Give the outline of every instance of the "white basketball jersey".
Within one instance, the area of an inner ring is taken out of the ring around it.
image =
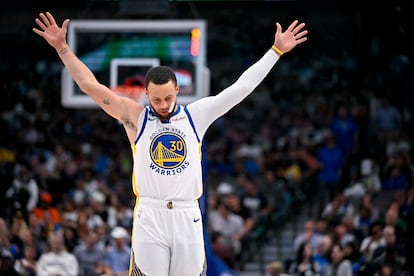
[[[134,145],[132,145],[134,163],[133,174],[133,189],[136,196],[163,200],[180,201],[192,201],[198,199],[203,193],[201,158],[201,141],[208,127],[218,118],[224,114],[250,94],[265,77],[280,57],[270,48],[263,57],[243,73],[236,82],[215,96],[204,97],[186,106],[177,106],[176,110],[168,122],[161,122],[148,105],[143,111],[138,120],[138,134]]]
[[[201,141],[196,132],[190,115],[187,109],[183,106],[178,105],[176,110],[168,122],[162,122],[156,115],[149,106],[145,108],[140,116],[138,127],[138,135],[134,145],[132,145],[134,163],[132,176],[133,180],[133,189],[136,196],[143,197],[166,200],[187,201],[196,200],[201,196],[203,191],[201,159]]]

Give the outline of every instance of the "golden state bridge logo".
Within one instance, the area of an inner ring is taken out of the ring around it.
[[[161,168],[166,169],[174,169],[179,167],[184,162],[187,152],[186,145],[182,137],[174,133],[168,132],[166,133],[162,133],[155,137],[152,142],[150,147],[150,151],[151,158],[154,163]]]

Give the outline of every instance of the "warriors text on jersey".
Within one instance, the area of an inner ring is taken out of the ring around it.
[[[141,129],[134,148],[134,191],[136,195],[142,197],[169,200],[180,200],[189,201],[197,199],[201,196],[202,192],[201,151],[200,153],[201,142],[194,127],[191,116],[186,108],[178,105],[176,110],[168,122],[163,122],[159,120],[150,107],[147,106],[140,119]]]

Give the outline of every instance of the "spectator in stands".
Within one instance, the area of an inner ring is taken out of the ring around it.
[[[277,261],[274,261],[270,263],[266,266],[266,276],[286,276],[290,274],[287,274],[283,273],[284,269],[283,270],[283,265],[281,262]]]
[[[394,274],[392,275],[402,275],[405,266],[406,258],[406,253],[404,244],[397,240],[395,229],[394,225],[386,225],[383,230],[384,244],[380,245],[373,253],[373,258],[371,262],[374,266],[376,271],[380,270],[381,267],[387,264],[390,265]]]
[[[104,193],[100,191],[94,191],[92,193],[89,201],[90,205],[91,217],[94,217],[94,220],[99,221],[99,222],[92,223],[96,225],[96,226],[100,225],[104,223],[107,223],[109,214],[108,215],[107,201],[106,197]]]
[[[241,252],[241,238],[244,231],[244,223],[243,218],[239,215],[235,214],[225,202],[220,198],[217,202],[217,209],[210,212],[209,219],[209,225],[210,231],[219,233],[222,235],[226,245],[231,249],[237,260],[239,260]]]
[[[39,221],[43,226],[46,232],[55,231],[59,229],[61,221],[61,216],[60,212],[54,205],[52,195],[48,192],[42,192],[40,195],[40,200],[38,205],[33,211]]]
[[[11,254],[13,258],[9,260],[8,257],[6,261],[13,261],[13,263],[16,258],[20,258],[22,254],[22,250],[21,241],[14,238],[13,235],[8,227],[7,223],[4,219],[0,217],[0,250],[4,250],[5,254],[5,258],[6,256],[7,258],[9,253]]]
[[[348,187],[344,191],[345,197],[352,199],[356,201],[360,200],[364,195],[368,194],[374,197],[379,193],[382,188],[382,182],[379,171],[376,167],[373,160],[374,159],[366,158],[361,161],[360,166],[360,174],[359,178]]]
[[[6,249],[2,248],[0,248],[0,275],[15,276],[20,276],[20,274],[16,271],[15,266],[15,259],[11,252]]]
[[[385,226],[389,225],[394,227],[395,231],[395,234],[398,240],[399,239],[405,238],[407,226],[406,221],[400,216],[399,211],[398,205],[392,204],[391,204],[386,211],[385,215],[381,220],[381,221]]]
[[[373,276],[390,276],[397,275],[395,271],[393,269],[392,265],[388,263],[385,263],[381,265],[379,269],[379,270],[380,271]]]
[[[66,247],[68,251],[72,252],[74,248],[78,245],[80,240],[79,237],[78,233],[78,229],[72,226],[62,226],[61,230],[64,241],[65,247]]]
[[[301,165],[302,173],[302,183],[301,183],[304,194],[313,194],[319,191],[317,190],[318,182],[318,174],[320,166],[316,153],[318,148],[312,143],[307,144],[302,146],[298,151],[297,155]],[[316,200],[313,197],[312,200]]]
[[[85,212],[86,220],[86,225],[88,229],[96,229],[96,228],[106,224],[101,215],[97,213],[95,213],[95,210],[91,204],[88,204],[84,206],[83,211]],[[87,234],[90,232],[86,231]]]
[[[354,206],[351,204],[349,202],[345,197],[343,192],[338,192],[330,202],[326,205],[321,214],[321,216],[328,220],[328,225],[333,226],[341,222],[344,217],[347,216],[353,217],[354,213],[355,213]]]
[[[294,245],[293,247],[295,251],[299,250],[299,246],[305,242],[310,244],[312,251],[316,251],[318,247],[320,242],[321,234],[317,233],[315,230],[315,222],[312,220],[306,220],[304,223],[303,227],[303,231],[295,237],[294,241]]]
[[[315,263],[316,261],[323,272],[325,268],[325,267],[328,263],[330,259],[330,254],[333,243],[332,238],[330,235],[325,235],[321,237],[317,250],[314,253],[314,257]]]
[[[109,199],[110,204],[108,208],[108,217],[107,221],[108,227],[112,228],[118,225],[126,228],[130,228],[132,225],[133,211],[125,202],[121,202],[121,201],[116,193],[114,193],[110,195],[110,201]]]
[[[212,231],[211,235],[210,233],[211,247],[212,249],[214,254],[226,263],[230,268],[235,269],[237,268],[237,262],[236,257],[233,251],[226,241],[221,233],[217,231]]]
[[[333,242],[339,244],[343,247],[349,242],[353,242],[358,243],[357,239],[355,237],[353,233],[348,232],[348,229],[345,223],[341,222],[339,223],[333,227],[333,232],[332,234]]]
[[[385,241],[384,241],[382,232],[383,228],[382,224],[380,222],[376,221],[377,222],[374,222],[370,225],[369,234],[363,239],[360,247],[359,250],[363,257],[364,262],[370,262],[372,261],[374,252],[379,246],[384,245]]]
[[[231,211],[233,213],[240,216],[243,219],[244,223],[244,230],[242,234],[240,235],[244,236],[248,235],[254,229],[255,225],[254,219],[251,213],[251,210],[245,206],[242,205],[240,197],[233,193],[230,193],[226,195],[222,195],[222,199],[224,203]]]
[[[49,241],[48,240],[48,234],[45,230],[43,225],[34,213],[32,212],[29,216],[29,221],[28,225],[31,233],[33,237],[33,245],[36,249],[36,252],[39,254],[45,250],[48,246]]]
[[[360,228],[356,227],[354,223],[354,217],[350,216],[345,216],[342,220],[342,224],[344,224],[346,228],[347,233],[353,235],[354,239],[353,241],[358,248],[359,248],[360,245],[362,241],[365,236],[363,232]]]
[[[351,276],[353,275],[352,266],[351,262],[347,259],[345,254],[344,247],[339,244],[335,244],[332,246],[332,250],[330,254],[330,259],[323,272],[323,275],[332,275]]]
[[[321,269],[318,262],[315,261],[313,257],[313,250],[309,242],[304,241],[300,244],[296,254],[296,256],[289,269],[289,274],[293,275],[304,276],[319,276],[321,272]]]
[[[403,155],[407,157],[410,157],[410,153],[412,149],[412,147],[407,135],[407,130],[402,129],[396,136],[386,141],[385,157],[387,158],[391,158],[398,155]]]
[[[85,240],[88,235],[90,230],[90,226],[88,223],[88,217],[87,208],[80,208],[78,214],[76,223],[76,227],[77,234],[80,239]]]
[[[363,235],[366,236],[369,234],[369,230],[370,226],[372,223],[380,218],[380,211],[378,207],[373,204],[372,199],[372,195],[368,193],[364,195],[363,195],[358,206],[358,210],[355,214],[353,222],[354,226],[362,231]]]
[[[358,244],[353,241],[350,241],[346,243],[344,247],[344,257],[350,261],[352,265],[352,269],[353,275],[357,275],[361,265],[362,260],[361,259],[361,255],[359,251]]]
[[[255,226],[256,227],[262,226],[267,227],[269,220],[269,216],[271,211],[271,207],[268,203],[268,198],[258,186],[258,183],[255,183],[252,177],[248,175],[246,175],[245,181],[243,185],[243,189],[240,196],[240,201],[242,206],[249,209],[254,220]]]
[[[21,212],[22,215],[25,221],[28,222],[28,216],[37,206],[39,198],[39,189],[38,184],[35,178],[34,178],[27,165],[23,164],[18,164],[15,168],[16,172],[13,181],[12,185],[6,192],[6,199],[11,202],[7,206],[12,206],[12,213]]]
[[[96,270],[99,275],[103,273],[116,276],[124,276],[128,275],[130,258],[131,256],[131,250],[129,244],[129,234],[127,230],[120,226],[116,226],[111,232],[111,237],[114,243],[109,246],[108,251],[102,263],[100,262]]]
[[[333,134],[337,139],[338,146],[341,148],[345,156],[349,156],[356,148],[358,141],[358,126],[355,120],[350,112],[348,107],[343,103],[339,103],[336,108],[334,117],[331,122],[330,128]]]
[[[319,163],[321,167],[318,174],[318,193],[320,196],[319,204],[320,202],[320,209],[333,199],[334,195],[339,191],[339,187],[342,174],[342,170],[344,165],[344,156],[342,151],[338,146],[336,138],[331,132],[325,134],[324,143],[318,150],[317,157]]]
[[[62,200],[62,203],[60,208],[61,214],[61,224],[65,226],[77,227],[76,226],[76,222],[78,218],[78,211],[74,202],[72,198],[66,198]]]
[[[36,276],[37,274],[37,255],[36,248],[33,246],[28,244],[24,244],[24,253],[23,257],[17,260],[16,261],[15,267],[17,272],[22,276]]]
[[[24,243],[24,239],[27,234],[29,229],[28,225],[24,219],[22,213],[18,210],[13,216],[12,218],[10,232],[10,242],[16,246],[16,251],[12,252],[15,258],[21,258],[23,255]]]
[[[319,215],[315,222],[315,233],[319,235],[321,236],[319,237],[323,237],[329,234],[330,230],[328,220],[325,218]]]
[[[344,162],[343,168],[347,172],[342,174],[341,184],[343,188],[345,183],[349,183],[350,179],[347,177],[351,168],[351,164],[353,155],[357,149],[358,143],[358,138],[359,131],[358,126],[355,120],[345,104],[343,103],[339,103],[335,111],[335,115],[331,122],[330,127],[331,132],[336,138],[338,146],[342,151],[343,155]]]
[[[281,210],[288,207],[292,201],[293,194],[289,190],[287,180],[276,176],[276,172],[272,169],[266,169],[263,174],[263,180],[260,186],[264,188],[262,189],[267,192],[269,197],[268,196],[269,203],[272,207],[274,211]]]
[[[59,232],[58,233],[54,233],[49,236],[49,250],[41,254],[38,260],[37,269],[37,276],[49,276],[53,275],[66,276],[79,276],[79,264],[75,256],[71,253],[66,250],[64,243],[63,238]]]
[[[240,216],[243,220],[244,229],[241,233],[236,234],[235,239],[240,241],[241,245],[241,256],[238,256],[240,262],[244,262],[245,259],[249,259],[253,253],[254,254],[256,253],[252,251],[252,245],[258,237],[254,234],[256,233],[259,235],[266,232],[266,229],[259,229],[260,226],[256,227],[255,221],[251,213],[250,209],[242,205],[240,201],[240,197],[232,192],[225,195],[220,195],[224,203],[230,210],[233,214]],[[257,232],[254,230],[258,230]]]
[[[252,176],[257,176],[260,170],[260,166],[262,162],[261,160],[262,156],[262,152],[263,150],[260,144],[253,140],[254,135],[246,135],[242,141],[240,146],[235,153],[235,156],[238,158],[237,162],[240,162],[241,170]]]
[[[103,262],[106,253],[105,248],[98,243],[99,239],[98,235],[95,231],[91,230],[88,235],[86,240],[83,241],[74,248],[73,253],[76,257],[79,263],[80,276],[88,276],[95,275],[96,268],[98,267],[100,262]]]
[[[391,102],[389,97],[385,96],[380,99],[380,104],[376,110],[374,110],[372,121],[373,128],[376,134],[380,141],[380,142],[383,151],[385,148],[386,141],[391,139],[397,135],[400,131],[402,124],[402,117],[400,112]]]
[[[382,184],[382,188],[386,190],[403,190],[408,188],[412,186],[413,182],[413,172],[411,168],[411,163],[405,153],[399,153],[398,155],[388,158],[386,163],[383,169],[382,176],[383,179]]]

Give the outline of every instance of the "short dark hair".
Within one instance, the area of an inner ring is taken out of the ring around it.
[[[167,83],[167,82],[171,81],[176,85],[177,85],[177,81],[176,76],[174,71],[171,67],[167,66],[157,66],[155,67],[151,67],[147,72],[145,75],[145,79],[144,82],[145,88],[148,88],[149,83],[153,83],[158,85]]]

